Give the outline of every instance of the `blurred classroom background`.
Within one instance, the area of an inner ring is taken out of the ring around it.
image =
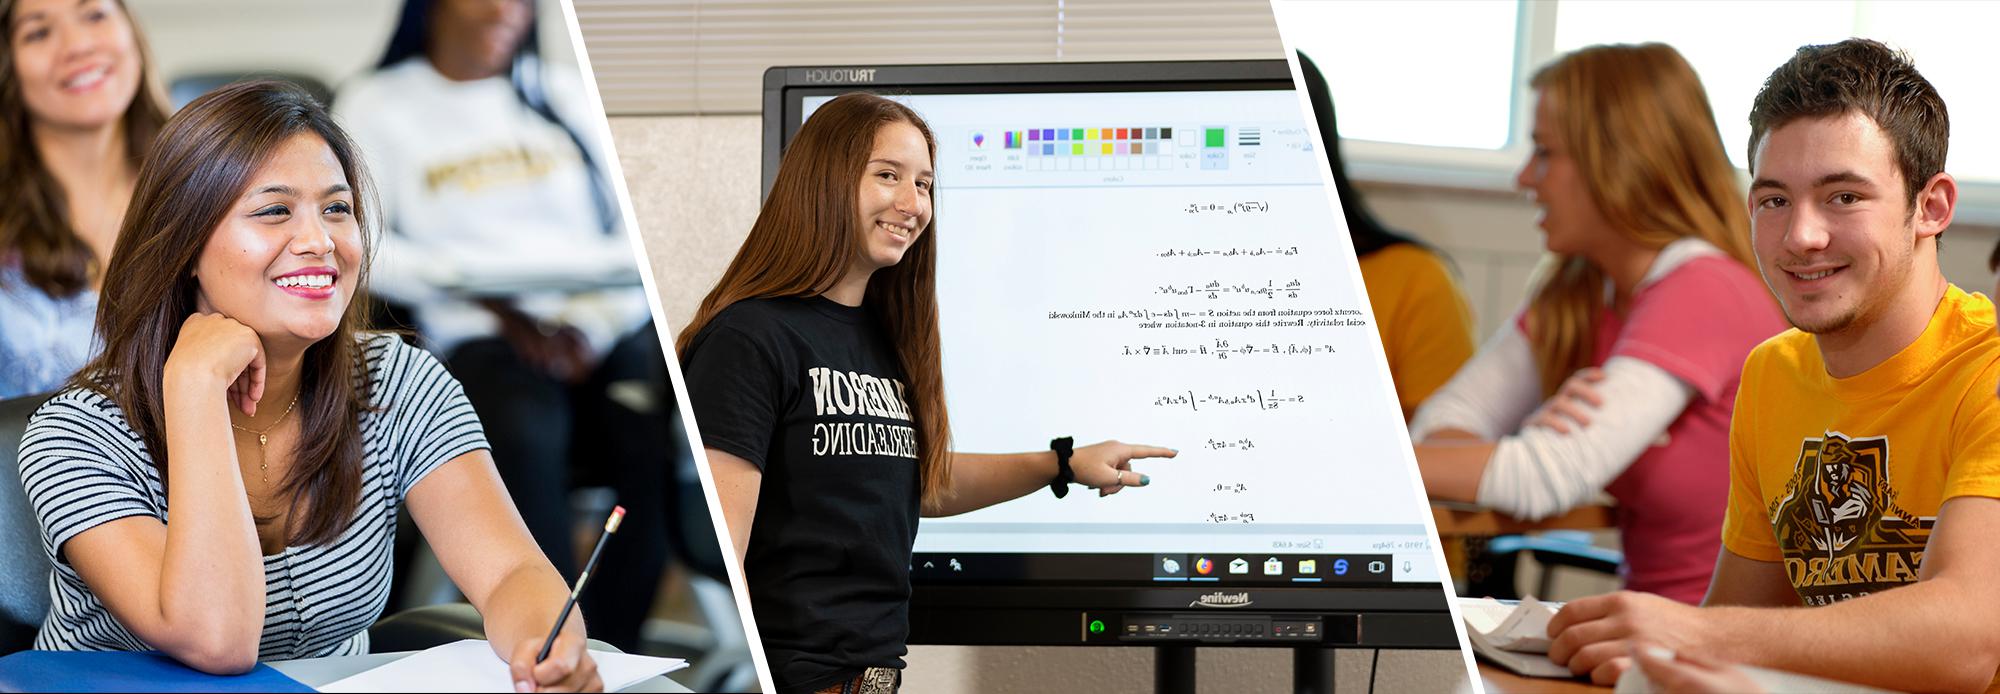
[[[129,9],[151,52],[150,70],[175,108],[207,89],[250,74],[275,75],[303,84],[325,98],[376,67],[403,10],[404,0],[355,0],[337,3],[273,3],[256,0],[129,0]],[[755,689],[756,681],[740,619],[723,573],[703,497],[668,389],[665,400],[652,402],[673,440],[654,460],[616,462],[673,465],[666,493],[673,501],[666,509],[632,509],[622,540],[639,514],[664,513],[669,534],[679,531],[672,557],[636,642],[620,646],[648,654],[690,658],[695,666],[672,676],[697,691]],[[579,567],[601,531],[614,496],[599,481],[582,474],[568,493],[575,530],[572,544],[581,555],[567,563]],[[580,70],[562,2],[558,0],[534,0],[537,29],[534,38],[546,72]],[[418,552],[415,559],[397,567],[399,592],[388,612],[457,599],[454,588],[426,552]],[[571,118],[583,141],[603,140],[598,119]],[[595,104],[580,104],[578,110],[595,114]],[[705,542],[690,552],[682,547]]]

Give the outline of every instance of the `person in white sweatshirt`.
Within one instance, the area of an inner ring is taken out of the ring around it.
[[[371,283],[393,318],[412,321],[430,351],[443,356],[485,424],[500,473],[537,542],[565,576],[576,576],[568,496],[574,462],[601,460],[624,505],[665,494],[663,426],[612,395],[611,383],[664,379],[665,366],[601,149],[601,111],[587,101],[577,69],[566,64],[544,65],[536,51],[534,4],[526,0],[408,0],[378,68],[343,85],[335,98],[335,114],[361,145],[380,189],[383,230]],[[621,600],[621,608],[592,614],[637,613],[628,629],[601,629],[609,641],[630,647],[650,593],[614,598],[622,591],[600,584],[592,597]],[[650,555],[620,573],[657,586],[665,543],[620,535],[620,544]]]

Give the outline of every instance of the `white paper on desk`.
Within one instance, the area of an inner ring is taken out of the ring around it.
[[[1459,598],[1459,610],[1467,629],[1468,638],[1477,654],[1517,674],[1533,677],[1567,678],[1575,676],[1566,668],[1556,664],[1546,656],[1549,645],[1547,626],[1558,606],[1529,597],[1510,607],[1490,598]]]
[[[321,687],[321,692],[514,692],[508,664],[496,655],[487,641],[468,639],[432,648]],[[650,678],[687,667],[686,660],[596,651],[590,651],[606,691],[618,691]]]
[[[1491,645],[1507,651],[1546,654],[1551,646],[1546,630],[1557,609],[1530,596],[1521,600],[1496,627],[1484,634]]]
[[[1820,678],[1803,674],[1738,664],[1730,665],[1739,669],[1753,682],[1767,692],[1811,692],[1815,694],[1894,694],[1890,691],[1861,685]],[[1613,694],[1658,694],[1661,690],[1653,684],[1641,669],[1635,666],[1625,671],[1617,681]]]

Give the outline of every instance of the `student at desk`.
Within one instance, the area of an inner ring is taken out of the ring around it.
[[[1802,48],[1766,80],[1750,112],[1751,220],[1759,268],[1794,328],[1759,346],[1746,362],[1730,437],[1728,513],[1710,592],[1700,609],[1627,592],[1572,601],[1550,621],[1551,658],[1600,683],[1610,683],[1628,666],[1628,642],[1643,641],[1684,653],[1904,691],[2000,691],[2000,513],[2000,345],[1992,300],[1948,284],[1939,266],[1940,238],[1953,219],[1958,189],[1945,168],[1950,133],[1946,104],[1906,56],[1872,40],[1852,40]]]
[[[884,694],[898,687],[909,625],[910,563],[918,517],[961,514],[1053,486],[1060,497],[1074,481],[1109,495],[1150,481],[1130,468],[1132,459],[1175,456],[1171,449],[1107,442],[1072,449],[1067,438],[1053,442],[1054,452],[984,455],[951,452],[942,376],[935,283],[936,231],[930,207],[936,142],[922,118],[901,103],[866,94],[846,94],[814,111],[786,152],[764,207],[741,249],[678,340],[689,397],[703,439],[718,498],[749,593],[770,670],[780,694],[821,691],[839,694]]]
[[[548,661],[534,659],[569,590],[525,531],[493,469],[478,421],[456,383],[431,356],[392,335],[360,332],[368,260],[368,187],[355,146],[310,95],[286,84],[254,82],[229,86],[194,101],[167,123],[144,164],[106,276],[98,322],[106,349],[32,417],[21,446],[22,477],[52,564],[52,608],[35,642],[41,650],[159,650],[203,672],[240,672],[257,661],[365,653],[368,627],[381,614],[390,581],[390,543],[399,505],[405,502],[450,575],[484,616],[485,632],[521,688],[600,688],[581,619],[569,619]]]
[[[576,67],[544,64],[537,49],[535,5],[527,0],[406,0],[378,68],[343,85],[334,101],[336,114],[358,142],[380,184],[382,235],[372,287],[378,296],[409,308],[426,346],[443,358],[486,424],[494,459],[536,541],[564,575],[575,576],[574,522],[568,498],[576,462],[601,460],[621,502],[640,509],[664,507],[667,459],[630,407],[612,397],[611,383],[654,379],[667,372],[644,291],[637,283],[595,291],[509,290],[504,280],[553,267],[602,274],[606,265],[637,269],[593,129],[581,126],[594,120]],[[607,548],[607,563],[623,567],[583,597],[585,604],[620,605],[619,611],[600,611],[611,642],[633,649],[665,565],[665,527],[643,516],[632,534]],[[465,281],[492,282],[494,292],[472,297],[456,289]]]
[[[1775,305],[1751,268],[1747,216],[1701,84],[1677,51],[1663,44],[1595,46],[1567,54],[1535,73],[1534,152],[1516,180],[1538,206],[1551,261],[1544,265],[1525,308],[1417,412],[1410,429],[1425,486],[1432,498],[1472,502],[1529,520],[1554,515],[1607,492],[1617,499],[1626,586],[1693,604],[1709,584],[1709,560],[1718,549],[1727,482],[1726,433],[1741,364],[1752,348],[1784,327]],[[1586,386],[1601,394],[1601,408],[1585,413],[1582,403],[1598,398]]]
[[[84,364],[97,346],[90,330],[101,280],[143,153],[167,117],[146,72],[150,63],[141,37],[122,4],[111,0],[0,0],[0,399],[51,392]]]

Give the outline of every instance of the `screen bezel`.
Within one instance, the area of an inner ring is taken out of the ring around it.
[[[1084,626],[1094,618],[1123,615],[1201,612],[1201,596],[1219,591],[1243,594],[1252,611],[1213,610],[1230,614],[1313,616],[1325,618],[1329,632],[1321,647],[1460,648],[1443,583],[1374,584],[1354,587],[1326,585],[1291,587],[1200,584],[1156,584],[1120,586],[1048,583],[928,583],[912,578],[910,643],[946,645],[1075,645],[1098,646],[1225,645],[1241,647],[1298,647],[1290,642],[1230,641],[1171,644],[1121,641],[1090,633]],[[887,96],[929,94],[1183,91],[1297,90],[1286,60],[1260,60],[1106,63],[1025,63],[957,65],[875,65],[772,67],[764,73],[760,200],[768,194],[787,145],[801,123],[804,99],[862,90]]]

